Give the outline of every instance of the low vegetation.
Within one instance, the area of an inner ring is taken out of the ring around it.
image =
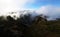
[[[56,19],[57,20],[52,20],[48,21],[47,18],[44,18],[41,16],[40,15],[35,17],[32,21],[32,19],[30,14],[26,15],[25,15],[21,17],[16,20],[11,17],[12,16],[7,16],[5,20],[3,16],[1,17],[0,18],[0,37],[60,37],[60,18]]]

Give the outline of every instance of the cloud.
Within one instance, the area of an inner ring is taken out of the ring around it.
[[[51,5],[46,5],[48,6],[43,6],[36,10],[36,13],[39,14],[37,15],[42,14],[46,15],[50,17],[49,19],[59,18],[58,17],[60,18],[60,7],[55,6]]]
[[[35,1],[33,0],[0,0],[0,14],[3,15],[1,14],[6,15],[7,15],[8,11],[9,12],[15,11],[14,12],[16,11],[23,10],[26,4],[29,3],[33,3]]]

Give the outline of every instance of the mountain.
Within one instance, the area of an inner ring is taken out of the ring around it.
[[[36,11],[37,10],[20,10],[22,11],[10,12],[6,13],[2,15],[0,13],[0,16],[6,16],[4,17],[9,16],[10,16],[14,18],[15,19],[20,18],[22,16],[30,14],[31,16],[31,17],[35,18],[36,16],[41,15],[41,13]],[[42,13],[43,16],[48,16],[49,17],[48,20],[56,20],[56,18],[60,18],[60,17],[59,13],[51,15],[51,13],[49,11],[47,15],[47,13],[43,14],[45,13]]]

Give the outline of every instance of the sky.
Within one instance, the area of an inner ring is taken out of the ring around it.
[[[50,6],[55,6],[59,7],[60,5],[60,0],[0,0],[0,12],[7,12],[20,10],[29,9],[33,9],[33,10],[41,8],[43,6],[47,6],[52,5]]]
[[[43,14],[53,17],[59,17],[60,15],[60,0],[0,0],[0,15],[7,15],[9,11],[10,12],[13,12],[23,10],[35,10],[37,14]]]

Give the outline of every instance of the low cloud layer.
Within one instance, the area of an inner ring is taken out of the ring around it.
[[[9,11],[10,12],[13,12],[11,11],[15,12],[15,10],[17,13],[13,15],[17,15],[18,17],[19,13],[20,12],[17,12],[18,11],[26,9],[25,7],[28,3],[31,4],[35,3],[37,1],[33,0],[0,0],[0,15],[7,15]],[[35,10],[36,11],[31,11],[32,14],[36,16],[37,15],[42,14],[46,15],[50,17],[50,19],[52,19],[60,17],[60,7],[59,7],[52,5],[48,5],[44,6],[40,6],[40,8]],[[25,11],[26,14],[28,11]],[[11,16],[13,16],[12,14]],[[28,10],[28,9],[27,8],[27,10]],[[23,10],[23,12],[24,12],[24,11]]]
[[[38,14],[42,14],[46,15],[50,17],[50,19],[58,18],[59,17],[60,19],[60,7],[49,5],[45,6],[43,6],[39,8],[36,12]]]

